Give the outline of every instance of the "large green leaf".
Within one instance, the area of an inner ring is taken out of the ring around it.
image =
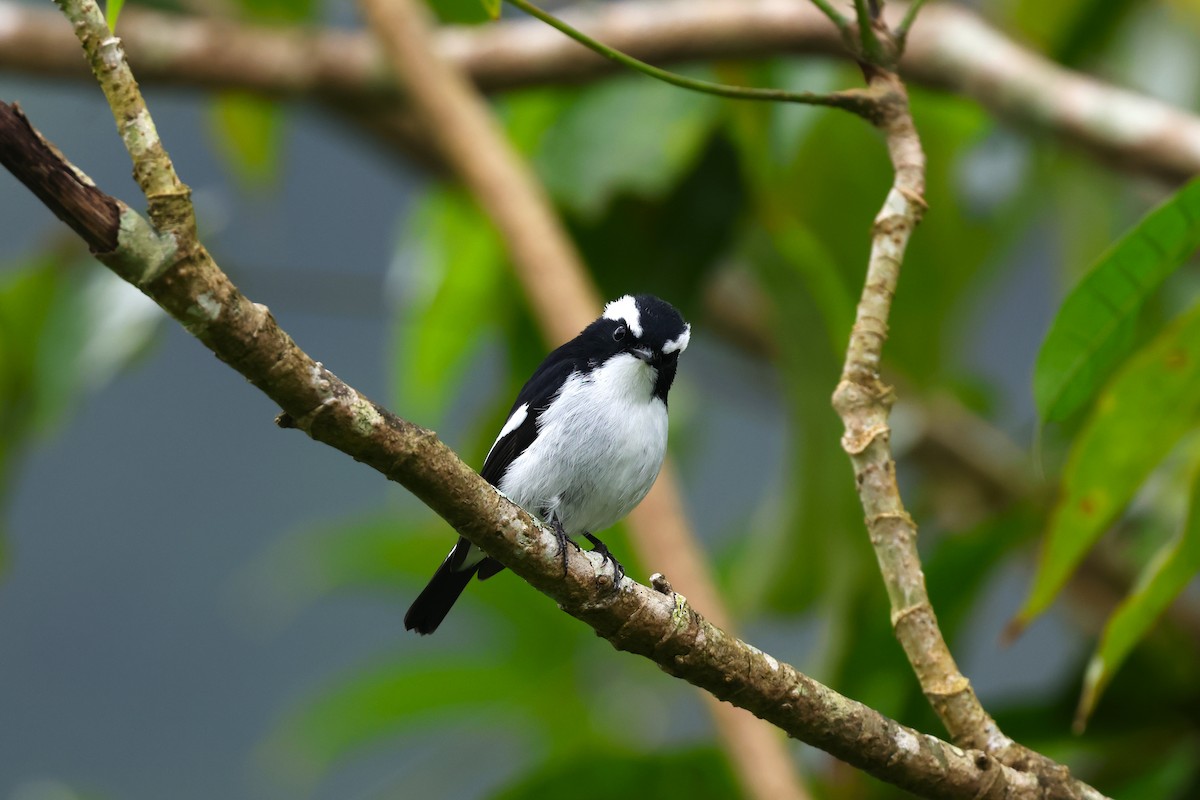
[[[1107,622],[1100,644],[1089,664],[1076,718],[1076,728],[1081,730],[1101,694],[1134,647],[1147,633],[1170,604],[1200,571],[1200,471],[1193,452],[1189,511],[1186,521],[1177,535],[1160,550],[1141,573],[1131,593],[1124,600]]]
[[[400,325],[401,353],[397,384],[400,406],[422,422],[436,424],[460,382],[468,362],[490,325],[501,323],[496,311],[505,305],[497,300],[497,292],[501,291],[506,262],[502,243],[486,218],[461,190],[439,187],[429,192],[415,209],[403,234],[396,260],[397,269],[403,270],[403,283],[408,289]]]
[[[1064,470],[1060,498],[1051,516],[1032,590],[1015,623],[1021,626],[1047,607],[1088,550],[1125,507],[1146,478],[1186,432],[1196,424],[1200,401],[1200,305],[1166,328],[1154,341],[1130,358],[1101,394],[1092,415],[1075,439]]]
[[[721,108],[719,100],[710,96],[686,91],[640,76],[624,76],[585,88],[546,135],[536,161],[539,174],[554,198],[585,218],[595,219],[620,192],[655,197],[669,190],[700,154]]]
[[[1039,352],[1033,380],[1034,397],[1043,421],[1062,421],[1088,402],[1127,352],[1132,340],[1137,317],[1150,294],[1200,246],[1200,180],[1193,181],[1149,214],[1102,256],[1064,301]]]

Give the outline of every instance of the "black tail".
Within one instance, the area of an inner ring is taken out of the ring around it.
[[[415,600],[406,613],[404,621],[406,630],[416,630],[420,635],[429,634],[435,631],[479,568],[479,563],[472,567],[455,570],[452,565],[453,558],[447,558],[438,569],[427,585]]]

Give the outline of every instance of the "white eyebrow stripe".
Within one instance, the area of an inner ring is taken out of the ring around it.
[[[665,343],[662,348],[662,354],[667,355],[676,352],[681,352],[686,349],[690,341],[690,324],[686,324],[683,333],[678,337]]]
[[[489,450],[488,456],[490,456],[496,445],[508,435],[515,431],[524,422],[528,415],[528,403],[524,403],[516,408],[505,423],[491,448]]]
[[[602,318],[618,321],[624,321],[633,335],[638,338],[642,337],[643,331],[640,320],[640,314],[634,296],[626,295],[618,299],[610,302],[606,306]]]

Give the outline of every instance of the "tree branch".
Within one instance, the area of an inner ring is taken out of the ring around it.
[[[1200,172],[1200,117],[1153,99],[1062,67],[1006,38],[969,10],[955,4],[929,4],[912,30],[899,68],[907,80],[971,97],[1001,118],[1035,131],[1048,133],[1113,165],[1179,183]],[[278,97],[313,98],[357,115],[395,108],[401,100],[376,44],[366,35],[341,31],[268,28],[127,8],[121,16],[121,36],[142,81],[207,88],[238,88]],[[817,8],[794,0],[631,0],[562,12],[561,17],[621,51],[658,65],[713,58],[756,58],[789,53],[847,57],[841,35]],[[471,29],[447,28],[438,33],[437,49],[486,91],[593,78],[612,71],[616,65],[532,21],[514,20]],[[42,76],[83,77],[70,34],[62,29],[51,11],[0,0],[0,68]],[[385,127],[389,138],[410,139],[402,123]],[[887,19],[895,24],[906,7],[890,3]]]
[[[409,489],[461,533],[620,649],[648,657],[667,672],[752,712],[789,733],[891,783],[930,798],[1051,798],[1054,787],[1039,787],[1037,779],[1002,765],[983,752],[966,751],[905,727],[824,686],[710,624],[658,575],[653,590],[627,579],[620,594],[607,590],[609,572],[599,556],[569,550],[564,578],[556,538],[482,479],[429,431],[393,415],[346,384],[301,350],[279,326],[265,307],[246,299],[212,260],[182,261],[176,253],[159,247],[160,237],[146,221],[128,225],[125,217],[136,214],[107,194],[105,202],[123,210],[118,225],[108,224],[101,237],[119,240],[116,250],[95,254],[102,262],[146,293],[215,353],[283,408],[280,425],[299,428],[316,440],[334,447]],[[0,101],[0,129],[10,133],[0,142],[5,151],[18,147],[44,164],[17,176],[39,195],[50,194],[73,228],[93,228],[96,204],[71,204],[56,185],[40,176],[78,171],[33,131],[13,107]]]
[[[842,375],[831,402],[846,426],[841,445],[851,459],[871,541],[889,597],[893,627],[925,695],[956,743],[995,754],[1003,763],[1069,783],[1073,780],[1065,768],[1009,739],[981,705],[967,678],[960,672],[939,627],[926,590],[924,575],[916,545],[917,527],[902,503],[890,446],[889,412],[895,398],[892,389],[880,380],[882,349],[888,333],[888,319],[907,243],[925,209],[925,158],[909,107],[906,89],[895,72],[872,65],[864,71],[881,110],[876,123],[885,137],[895,180],[875,221],[866,277],[847,349]],[[1074,787],[1085,797],[1099,796],[1092,788],[1078,782]]]

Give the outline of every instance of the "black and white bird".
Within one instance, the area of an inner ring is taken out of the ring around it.
[[[504,494],[557,532],[565,564],[567,537],[584,536],[614,567],[614,588],[620,583],[624,571],[595,534],[622,519],[646,496],[659,472],[667,449],[667,396],[676,374],[678,359],[689,343],[690,327],[674,307],[653,295],[624,296],[607,304],[602,316],[544,360],[520,392],[505,423],[484,462],[481,475]],[[426,635],[436,629],[473,576],[486,580],[504,567],[461,537],[405,615],[405,628]]]

